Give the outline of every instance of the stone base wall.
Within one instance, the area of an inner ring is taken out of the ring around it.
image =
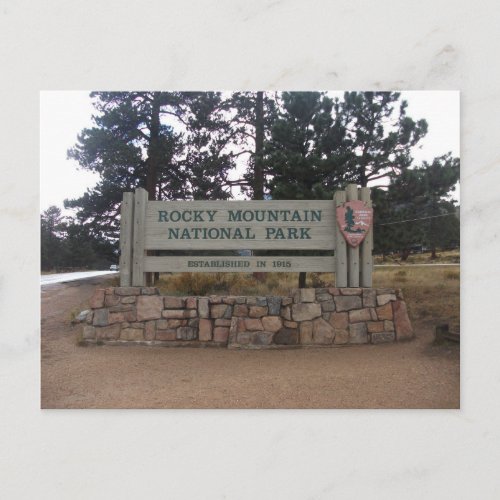
[[[413,332],[401,291],[397,289],[339,288],[298,289],[290,296],[249,297],[235,296],[185,297],[161,296],[157,287],[117,287],[96,290],[89,303],[91,309],[83,317],[83,341],[91,343],[142,343],[154,345],[189,346],[226,346],[232,348],[276,348],[286,346],[335,346],[372,343],[376,344],[413,338]]]

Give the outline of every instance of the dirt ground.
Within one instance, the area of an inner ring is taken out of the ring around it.
[[[85,308],[94,288],[104,282],[106,278],[94,278],[89,280],[43,287],[41,302],[41,408],[460,408],[459,346],[451,343],[439,346],[433,344],[432,323],[423,321],[413,322],[418,337],[412,342],[386,345],[367,345],[337,348],[320,348],[250,351],[242,351],[217,348],[174,348],[139,346],[79,346],[76,341],[81,325],[71,326],[71,315]]]

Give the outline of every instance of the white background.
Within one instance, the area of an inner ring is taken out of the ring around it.
[[[499,96],[498,25],[500,10],[498,2],[416,1],[202,1],[4,1],[0,2],[0,66],[2,70],[0,227],[0,497],[10,498],[183,498],[291,499],[356,498],[498,498],[500,441],[498,296],[500,262],[498,258],[500,161],[498,145]],[[442,89],[461,90],[462,116],[462,213],[462,410],[449,411],[332,411],[40,411],[39,406],[39,90],[144,89],[174,90],[235,89],[360,89]]]

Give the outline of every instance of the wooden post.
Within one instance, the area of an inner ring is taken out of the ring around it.
[[[125,192],[123,195],[123,199],[121,205],[120,236],[120,257],[119,261],[120,275],[120,286],[131,286],[132,282],[132,257],[133,231],[134,193],[130,192]]]
[[[148,192],[142,188],[138,188],[135,192],[134,214],[133,245],[133,261],[132,284],[134,286],[145,286],[144,266],[145,248],[145,227],[146,207],[148,199]]]
[[[372,254],[373,246],[373,224],[372,226],[361,244],[360,249],[361,287],[372,287],[372,282],[373,260]],[[366,203],[367,207],[372,207],[371,194],[371,189],[367,187],[363,187],[359,190],[360,198],[361,200]]]
[[[338,227],[338,224],[336,220],[336,213],[334,210],[335,244],[335,278],[336,287],[347,287],[348,283],[347,278],[347,255],[346,242],[341,232]],[[334,207],[335,209],[346,201],[346,195],[345,191],[337,191],[334,195]]]
[[[359,247],[354,248],[349,245],[347,254],[348,258],[348,287],[359,287]],[[348,184],[346,191],[346,195],[347,201],[352,201],[358,199],[358,189],[356,184]]]

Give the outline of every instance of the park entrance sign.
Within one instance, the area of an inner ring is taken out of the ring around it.
[[[121,211],[120,250],[120,286],[145,286],[145,272],[336,272],[336,287],[372,287],[372,250],[373,238],[370,217],[363,216],[362,227],[354,223],[349,226],[358,240],[356,245],[346,245],[344,216],[342,225],[337,224],[339,210],[352,210],[349,204],[359,199],[357,209],[371,214],[370,189],[349,185],[346,190],[336,192],[333,201],[316,200],[264,201],[149,201],[146,191],[141,188],[132,193],[124,193]],[[279,252],[284,250],[320,250],[334,252],[332,256],[280,256]],[[236,255],[241,250],[264,250],[275,253],[275,256],[254,256]],[[190,254],[206,251],[236,251],[234,256],[198,256]],[[152,251],[188,251],[190,255],[165,256],[151,255]]]

